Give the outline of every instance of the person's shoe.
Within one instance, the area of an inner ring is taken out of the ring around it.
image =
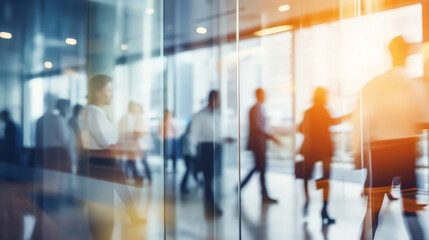
[[[262,198],[262,202],[265,204],[274,204],[278,203],[278,200],[270,198],[271,197],[266,196]]]
[[[335,224],[335,219],[330,218],[327,212],[326,208],[325,208],[321,210],[323,211],[321,213],[322,221],[322,225],[331,224]]]

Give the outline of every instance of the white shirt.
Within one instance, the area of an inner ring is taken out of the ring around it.
[[[207,142],[211,143],[216,142],[222,142],[221,125],[221,119],[220,112],[217,108],[214,112],[207,107],[196,114],[192,120],[192,123],[190,131],[190,137],[194,143],[198,143]]]
[[[363,132],[365,141],[375,141],[399,139],[414,137],[422,133],[419,124],[429,121],[428,115],[423,104],[427,103],[426,88],[424,84],[415,79],[411,79],[406,76],[405,69],[400,67],[396,67],[370,81],[362,90],[362,96]]]
[[[135,147],[137,147],[143,150],[149,150],[153,148],[153,142],[149,132],[151,130],[148,128],[149,124],[144,120],[143,116],[136,116],[127,112],[120,120],[119,123],[119,142],[121,146],[121,149],[126,150],[136,150]],[[140,133],[144,133],[144,135],[137,139],[135,137],[135,132]]]
[[[128,113],[127,113],[120,119],[119,124],[119,142],[122,144],[131,143],[129,142],[134,142],[135,121],[135,117],[132,114]]]
[[[116,144],[118,140],[118,132],[114,124],[108,119],[106,114],[103,109],[97,106],[93,105],[88,105],[82,112],[81,134],[82,140],[82,144],[84,149],[97,150],[108,149],[112,145]]]

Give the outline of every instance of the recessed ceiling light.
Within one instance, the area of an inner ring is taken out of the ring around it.
[[[202,34],[206,34],[207,33],[207,29],[203,27],[197,27],[196,30],[197,33]]]
[[[290,5],[285,4],[287,5],[282,5],[278,7],[278,10],[281,12],[285,12],[290,10]]]
[[[126,51],[128,48],[129,47],[125,44],[122,44],[121,46],[121,50]]]
[[[66,38],[65,43],[69,45],[76,45],[77,44],[77,40],[73,38]]]
[[[254,33],[257,36],[264,36],[273,34],[282,32],[287,31],[293,28],[293,26],[291,25],[282,25],[280,26],[275,27],[264,29],[263,29]]]
[[[53,65],[52,62],[48,61],[47,60],[44,64],[45,68],[50,69],[54,66]]]
[[[147,8],[145,11],[146,14],[151,15],[155,13],[155,10],[152,8]]]
[[[13,38],[12,37],[12,34],[8,32],[0,32],[0,38],[9,39]]]

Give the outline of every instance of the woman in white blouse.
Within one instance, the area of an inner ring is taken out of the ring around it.
[[[97,75],[90,79],[88,87],[88,106],[83,110],[81,128],[82,145],[88,156],[89,169],[89,177],[119,183],[126,184],[124,174],[122,170],[118,165],[115,157],[116,153],[115,145],[118,140],[118,131],[114,124],[109,119],[103,108],[111,103],[113,96],[112,80],[109,76],[101,75]],[[113,231],[113,212],[103,212],[102,220],[100,223],[100,212],[95,209],[90,207],[89,214],[91,229],[94,239],[102,239],[107,236],[110,236]],[[112,201],[114,197],[114,189],[124,202],[128,202],[127,207],[127,212],[132,221],[141,223],[145,221],[139,218],[129,193],[125,188],[115,188],[113,184],[111,188],[107,191]],[[97,189],[91,189],[92,192]]]

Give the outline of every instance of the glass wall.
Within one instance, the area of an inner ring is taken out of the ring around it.
[[[336,0],[265,1],[107,0],[51,0],[21,1],[1,0],[0,5],[0,112],[0,188],[3,192],[0,197],[0,239],[340,239],[347,238],[376,239],[429,239],[428,203],[429,199],[428,116],[426,112],[427,88],[429,5],[424,1],[358,1]]]

